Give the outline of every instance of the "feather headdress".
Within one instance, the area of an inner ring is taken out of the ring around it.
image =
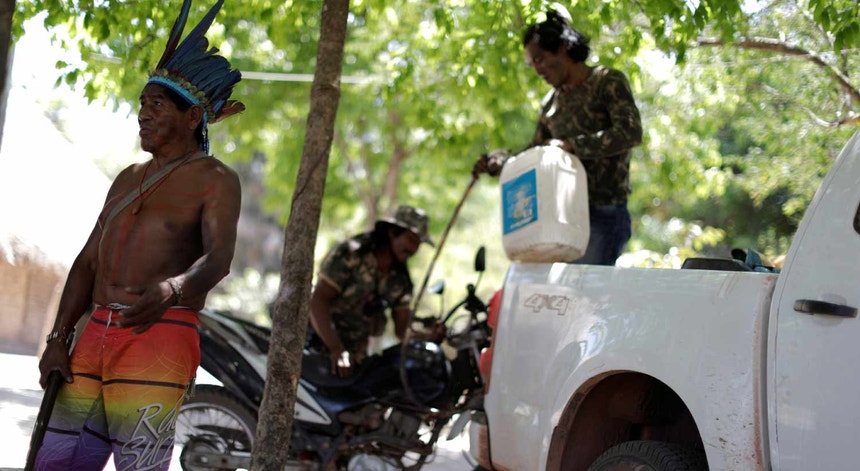
[[[231,69],[231,65],[224,57],[217,55],[218,49],[209,47],[209,41],[204,37],[225,0],[219,0],[181,43],[179,41],[187,21],[191,0],[184,0],[182,8],[171,30],[165,50],[155,69],[151,73],[147,83],[154,83],[167,87],[182,96],[193,105],[200,105],[204,108],[203,125],[203,151],[209,153],[208,124],[217,122],[225,118],[243,111],[246,107],[240,102],[229,99],[234,85],[241,80],[241,73],[237,70]]]

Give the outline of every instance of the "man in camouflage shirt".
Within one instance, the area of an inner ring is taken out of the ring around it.
[[[569,25],[567,20],[555,11],[548,11],[546,21],[532,25],[525,31],[524,41],[527,63],[554,88],[544,98],[535,134],[528,146],[555,145],[577,156],[584,166],[587,175],[591,234],[586,253],[573,263],[613,265],[631,236],[631,223],[626,201],[630,193],[629,170],[631,149],[641,143],[642,129],[639,112],[625,75],[617,70],[601,66],[592,67],[585,64],[590,51],[589,40]],[[474,168],[476,174],[484,172],[497,176],[510,153],[496,151],[480,157]]]
[[[385,309],[390,308],[395,325],[395,334],[401,339],[406,333],[409,321],[413,286],[406,263],[417,251],[422,241],[433,245],[428,233],[428,219],[423,210],[407,206],[399,206],[393,217],[383,218],[377,222],[373,231],[357,235],[335,246],[324,258],[310,304],[310,318],[313,342],[327,351],[331,360],[332,372],[344,376],[349,375],[353,367],[362,362],[367,354],[368,338],[382,334],[386,322]]]

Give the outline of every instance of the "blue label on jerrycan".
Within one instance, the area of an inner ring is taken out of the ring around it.
[[[503,231],[504,235],[526,226],[538,220],[538,213],[536,175],[535,169],[531,169],[519,176],[502,184]]]

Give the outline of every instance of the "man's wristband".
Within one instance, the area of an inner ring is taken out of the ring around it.
[[[65,343],[68,337],[68,335],[63,331],[51,331],[46,337],[46,344],[48,344],[55,340],[60,339]]]
[[[182,289],[180,284],[177,280],[172,278],[169,278],[166,280],[170,287],[174,297],[173,306],[177,305],[182,301],[183,295]]]

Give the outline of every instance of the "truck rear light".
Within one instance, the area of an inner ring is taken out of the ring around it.
[[[500,310],[503,290],[499,289],[494,294],[490,302],[488,311],[487,324],[492,330],[489,347],[482,350],[479,363],[479,369],[484,381],[484,388],[486,394],[489,391],[490,381],[490,376],[492,364],[495,335],[496,335],[496,327],[498,324],[498,318]]]
[[[493,348],[492,344],[488,347],[483,349],[480,356],[479,369],[483,378],[484,382],[484,388],[485,394],[489,389],[489,384],[493,355]]]
[[[502,289],[498,289],[494,294],[490,302],[488,312],[488,317],[487,321],[490,328],[495,330],[498,321],[498,317],[501,305],[502,295]]]

